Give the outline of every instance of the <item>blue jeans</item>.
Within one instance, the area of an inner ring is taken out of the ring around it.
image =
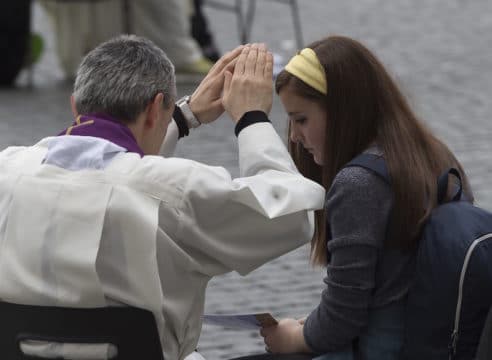
[[[356,344],[340,351],[332,352],[313,358],[313,360],[394,360],[399,359],[404,339],[404,328],[405,300],[382,308],[371,310],[369,314],[368,326],[366,330],[360,335]]]

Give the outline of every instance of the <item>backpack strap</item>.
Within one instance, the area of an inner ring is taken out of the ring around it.
[[[380,155],[365,153],[361,153],[343,167],[349,167],[358,166],[370,170],[378,175],[390,185],[391,185],[391,180],[384,158]],[[458,201],[462,200],[462,195],[463,189],[461,176],[459,172],[456,168],[450,168],[445,171],[439,176],[437,181],[438,189],[438,204],[443,204],[445,198],[447,193],[449,179],[449,175],[454,175],[458,180],[457,189],[455,194],[452,199],[452,201]]]
[[[457,201],[461,200],[462,196],[462,181],[461,176],[459,172],[456,168],[450,168],[445,171],[439,176],[437,186],[438,184],[438,204],[443,204],[447,193],[448,188],[449,176],[450,174],[455,176],[458,180],[458,189],[456,193],[452,199],[452,201]]]
[[[352,167],[356,166],[365,168],[373,172],[379,176],[387,183],[391,186],[391,181],[388,170],[386,165],[385,160],[381,155],[372,154],[368,153],[362,153],[357,156],[343,167]]]
[[[369,170],[373,172],[380,177],[386,182],[390,185],[390,180],[385,161],[383,157],[378,155],[366,153],[362,153],[357,156],[344,166],[343,168],[350,167],[362,167]],[[326,221],[326,240],[329,241],[331,240],[331,234],[330,225],[328,221]],[[331,256],[329,251],[327,249],[327,258],[329,262]]]

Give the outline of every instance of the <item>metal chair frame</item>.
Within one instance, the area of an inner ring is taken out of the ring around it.
[[[220,10],[231,11],[236,13],[238,31],[239,39],[242,44],[249,42],[253,22],[256,10],[256,0],[249,0],[245,9],[243,5],[243,0],[235,0],[234,4],[226,4],[226,3],[214,0],[206,0],[203,4]],[[296,0],[271,0],[289,5],[290,4],[296,42],[298,49],[302,49],[303,45],[303,39],[298,5]]]
[[[0,301],[0,353],[2,359],[15,360],[30,360],[35,358],[25,354],[21,351],[21,342],[27,340],[34,340],[58,343],[68,343],[91,344],[110,343],[116,346],[118,350],[115,360],[133,360],[137,359],[156,360],[164,360],[159,334],[154,316],[150,311],[132,307],[75,308],[13,304]]]

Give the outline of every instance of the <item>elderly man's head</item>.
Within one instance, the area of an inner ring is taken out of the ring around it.
[[[93,49],[82,61],[77,72],[72,99],[73,110],[78,114],[103,114],[108,115],[129,126],[145,153],[156,153],[164,136],[173,111],[176,94],[174,67],[164,52],[149,40],[132,35],[122,35],[106,42]]]

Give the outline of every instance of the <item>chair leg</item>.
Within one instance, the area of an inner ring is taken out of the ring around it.
[[[123,0],[122,3],[123,31],[127,34],[131,34],[132,32],[131,14],[130,11],[130,4],[129,0]]]
[[[303,47],[303,39],[301,25],[299,11],[297,0],[290,0],[291,9],[293,18],[294,29],[295,33],[298,50],[301,50]]]
[[[250,5],[246,14],[246,19],[243,12],[243,7],[242,0],[236,0],[235,11],[236,11],[238,31],[239,36],[239,40],[241,44],[245,44],[249,41],[248,20],[249,15],[249,11]]]
[[[238,33],[240,43],[244,44],[249,42],[256,9],[256,0],[249,0],[245,15],[243,9],[243,0],[235,0],[235,6],[209,0],[204,3],[222,10],[234,11],[236,13]],[[290,4],[292,14],[295,36],[298,49],[302,49],[303,45],[303,38],[298,5],[297,0],[282,0],[281,2]],[[126,3],[129,0],[125,0]]]
[[[245,27],[245,39],[244,37],[245,43],[249,41],[252,27],[255,14],[256,6],[256,0],[250,0],[248,4],[249,4],[248,9],[246,14]]]

